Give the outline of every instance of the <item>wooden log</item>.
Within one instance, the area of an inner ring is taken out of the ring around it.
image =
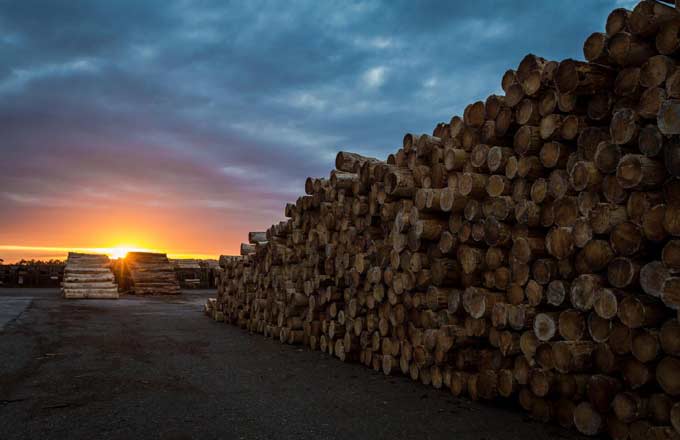
[[[613,400],[620,390],[621,388],[621,383],[613,377],[605,375],[597,374],[590,377],[588,383],[588,399],[596,410],[603,413],[607,412]]]
[[[551,229],[546,237],[545,245],[548,253],[558,259],[565,259],[574,253],[574,246],[570,228],[564,227],[557,227]]]
[[[534,325],[533,327],[535,335],[539,341],[549,341],[556,335],[558,327],[558,315],[554,313],[540,313],[536,315],[534,321]]]
[[[639,85],[640,81],[640,67],[629,67],[619,71],[616,77],[614,87],[614,91],[617,96],[630,96],[637,97],[640,93],[640,89]]]
[[[660,345],[658,331],[642,330],[634,334],[632,339],[631,352],[638,361],[642,363],[648,363],[654,361],[660,353]]]
[[[639,189],[652,188],[662,183],[666,179],[665,169],[663,163],[654,160],[642,155],[629,154],[622,157],[616,169],[617,180],[622,187],[626,189]]]
[[[637,111],[641,118],[656,120],[660,108],[662,104],[667,98],[666,92],[663,88],[658,87],[654,88],[650,88],[645,90],[641,95],[638,102],[638,107]]]
[[[617,8],[610,12],[607,18],[605,27],[607,36],[610,37],[620,32],[625,31],[629,29],[629,20],[632,13],[631,11],[624,8]]]
[[[671,240],[667,242],[662,251],[662,262],[666,268],[672,271],[680,271],[680,240]]]
[[[661,132],[666,135],[680,134],[680,100],[672,99],[668,99],[662,103],[658,114],[657,121],[658,127]],[[675,92],[666,90],[669,96],[673,96]]]
[[[631,256],[640,251],[643,245],[643,235],[641,229],[636,225],[631,222],[624,222],[615,226],[610,235],[610,241],[612,250],[618,255],[625,256]]]
[[[626,221],[627,219],[627,213],[625,207],[613,204],[600,203],[591,210],[590,214],[591,226],[594,233],[601,234],[609,233],[614,227]]]
[[[539,152],[542,145],[540,127],[527,125],[524,125],[519,128],[514,137],[514,149],[517,154],[521,156],[525,156],[537,153]]]
[[[518,124],[523,125],[537,125],[541,119],[541,115],[539,111],[539,103],[536,99],[524,98],[515,109],[515,120]]]
[[[675,62],[672,58],[662,55],[655,55],[647,60],[641,67],[640,78],[640,83],[643,87],[650,88],[663,86],[665,83],[667,78],[672,74],[675,67]]]
[[[559,334],[565,341],[577,341],[583,339],[586,333],[586,323],[584,314],[577,310],[572,309],[568,309],[560,312],[558,320],[558,328]]]
[[[574,410],[573,419],[574,425],[579,432],[583,434],[593,436],[599,433],[604,428],[602,416],[597,412],[589,402],[582,402],[578,404]]]
[[[672,426],[676,433],[680,433],[680,404],[676,403],[672,406],[670,413],[670,421]],[[668,436],[670,437],[668,438],[674,438],[672,437]]]
[[[601,142],[610,140],[610,135],[608,131],[600,127],[588,127],[582,131],[577,140],[578,149],[583,159],[588,160],[593,160],[597,147]]]
[[[659,31],[656,35],[655,44],[656,48],[661,55],[670,55],[676,52],[680,47],[680,37],[678,37],[680,30],[680,22],[676,20],[672,20],[667,21],[661,25]]]
[[[621,66],[639,66],[656,54],[656,49],[644,40],[627,32],[619,32],[610,36],[608,43],[608,49],[611,59],[617,64]]]
[[[666,207],[663,203],[653,206],[644,213],[642,217],[642,230],[646,239],[654,241],[660,241],[667,237],[668,234],[664,226],[664,221],[666,213]]]
[[[660,298],[666,306],[674,310],[680,310],[680,277],[669,277],[664,280],[662,287]]]
[[[352,173],[359,173],[361,166],[367,162],[378,162],[378,160],[374,158],[365,157],[359,154],[355,153],[340,151],[336,156],[335,166],[337,170]],[[411,136],[409,140],[412,142],[413,138],[413,135],[408,134],[404,136],[405,145],[407,142],[407,136]]]
[[[656,368],[656,380],[665,393],[672,396],[676,396],[680,395],[680,379],[677,374],[680,370],[680,360],[674,357],[667,356],[660,361]]]
[[[638,141],[638,145],[641,152],[648,157],[656,157],[663,151],[664,139],[661,133],[656,125],[649,125],[640,130]]]
[[[480,127],[484,124],[485,120],[486,112],[485,103],[481,101],[476,102],[471,104],[465,107],[463,120],[466,125],[473,127]]]
[[[578,161],[572,168],[569,176],[571,186],[577,191],[591,191],[597,188],[601,185],[603,176],[600,173],[596,164],[590,161]]]
[[[663,393],[653,393],[648,400],[648,412],[650,420],[658,424],[668,424],[671,419],[671,410],[673,406],[673,402],[670,397]]]
[[[644,37],[654,37],[659,31],[663,24],[677,17],[677,12],[673,7],[665,4],[654,1],[645,0],[636,5],[629,17],[628,23],[631,33]]]
[[[385,190],[387,194],[396,197],[412,197],[415,193],[415,183],[413,175],[409,169],[399,168],[393,168],[385,177]]]
[[[662,350],[667,354],[675,356],[680,355],[680,325],[677,320],[673,319],[674,320],[669,320],[664,323],[660,330],[659,337],[659,342]]]
[[[629,108],[622,108],[615,112],[610,123],[610,133],[611,139],[614,144],[621,145],[628,144],[635,141],[639,132],[639,128],[637,124],[638,116],[636,112]]]
[[[677,68],[672,70],[670,74],[666,79],[666,93],[669,98],[680,98],[680,72]]]
[[[594,94],[600,90],[610,88],[614,78],[613,71],[605,66],[577,61],[572,59],[568,59],[561,62],[560,63],[555,76],[555,84],[559,93],[563,94],[590,95]],[[630,49],[623,55],[619,54],[625,50],[623,41],[617,44],[615,49],[619,59],[624,57],[629,58]],[[611,51],[611,41],[608,49]]]
[[[589,99],[587,107],[587,117],[593,121],[608,122],[612,115],[612,109],[614,102],[614,96],[608,91],[603,91],[595,94]]]
[[[578,310],[587,311],[591,309],[595,301],[595,292],[602,286],[603,280],[599,275],[589,274],[583,274],[575,279],[571,286],[570,295],[571,304]]]
[[[595,32],[586,39],[583,46],[583,51],[585,59],[590,62],[596,64],[607,65],[611,63],[608,53],[607,44],[607,36],[605,33]]]
[[[464,292],[462,298],[462,303],[465,310],[471,317],[478,319],[484,317],[490,316],[494,305],[495,304],[504,300],[504,295],[500,292],[494,292],[486,289],[474,287],[468,287]]]
[[[588,330],[591,337],[594,341],[599,343],[603,343],[607,341],[613,329],[612,320],[603,319],[593,312],[591,312],[588,317]]]
[[[563,373],[569,373],[587,371],[591,366],[592,353],[597,345],[591,341],[557,341],[552,346],[553,356],[556,370]]]
[[[618,419],[625,423],[630,423],[646,416],[648,401],[636,393],[630,392],[621,392],[616,395],[612,403],[612,408],[614,413]]]
[[[559,114],[552,114],[546,116],[541,119],[539,127],[539,132],[542,140],[546,140],[561,139],[562,128],[564,120],[563,116]]]
[[[554,280],[549,283],[546,292],[546,303],[550,305],[557,306],[562,305],[567,295],[569,288],[568,284],[563,281],[559,280]]]
[[[619,302],[622,296],[617,292],[607,288],[601,288],[596,290],[594,303],[593,305],[593,309],[598,316],[604,319],[611,319],[618,315],[619,307]]]
[[[532,54],[528,54],[523,58],[518,67],[517,72],[517,79],[525,93],[529,96],[535,95],[540,89],[544,79],[550,75],[551,66],[550,62],[542,58]]]

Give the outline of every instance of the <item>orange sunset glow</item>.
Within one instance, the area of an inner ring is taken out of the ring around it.
[[[43,211],[41,216],[32,215],[14,220],[10,212],[9,221],[0,231],[0,258],[6,263],[12,263],[24,259],[64,259],[69,251],[106,254],[113,258],[120,258],[130,251],[150,251],[167,253],[170,258],[216,259],[221,254],[238,254],[240,242],[247,236],[248,227],[229,220],[220,220],[220,213],[212,218],[205,212],[199,226],[192,214],[181,209],[141,210],[133,205],[124,204],[114,210],[121,211],[128,209],[136,212],[126,215],[130,219],[124,222],[121,216],[111,216],[97,210],[83,210],[77,213],[58,209],[31,209],[31,211]],[[49,218],[49,225],[43,224]]]

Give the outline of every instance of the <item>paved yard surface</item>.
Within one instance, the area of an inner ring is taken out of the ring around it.
[[[21,439],[327,439],[523,439],[576,438],[560,429],[528,421],[521,411],[473,403],[421,385],[401,377],[386,377],[360,365],[346,364],[320,353],[283,345],[206,318],[200,309],[209,292],[186,292],[181,297],[165,298],[125,297],[119,300],[62,300],[55,289],[0,289],[0,439]]]

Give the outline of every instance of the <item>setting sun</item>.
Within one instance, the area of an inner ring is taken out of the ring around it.
[[[130,252],[149,252],[152,250],[137,247],[133,246],[123,245],[119,245],[121,246],[117,246],[103,250],[103,254],[104,253],[113,259],[125,258],[126,255]]]
[[[124,258],[130,250],[130,248],[120,246],[122,247],[118,247],[112,248],[106,253],[112,258],[115,259]]]

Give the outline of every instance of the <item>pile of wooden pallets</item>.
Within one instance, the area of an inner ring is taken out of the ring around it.
[[[181,293],[175,269],[168,259],[166,254],[159,253],[137,252],[129,252],[124,260],[124,267],[123,272],[126,279],[126,284],[132,293],[139,295],[173,295]]]
[[[62,291],[64,298],[73,299],[93,298],[98,299],[115,299],[119,298],[118,287],[115,281],[113,273],[111,269],[109,258],[105,255],[76,253],[70,252],[68,257],[65,268],[64,276],[62,284]]]
[[[587,62],[569,59],[557,62],[529,54],[502,78],[503,93],[468,105],[463,114],[435,127],[432,135],[405,134],[402,147],[384,161],[340,151],[329,178],[307,178],[304,195],[284,209],[287,220],[249,236],[238,257],[222,257],[219,295],[213,307],[224,312],[226,321],[287,343],[303,345],[392,374],[400,373],[426,384],[475,399],[512,399],[538,420],[552,421],[590,435],[605,432],[614,439],[679,438],[680,426],[680,226],[680,14],[672,5],[644,0],[632,10],[617,9],[608,16],[605,32],[592,33],[583,46]]]

